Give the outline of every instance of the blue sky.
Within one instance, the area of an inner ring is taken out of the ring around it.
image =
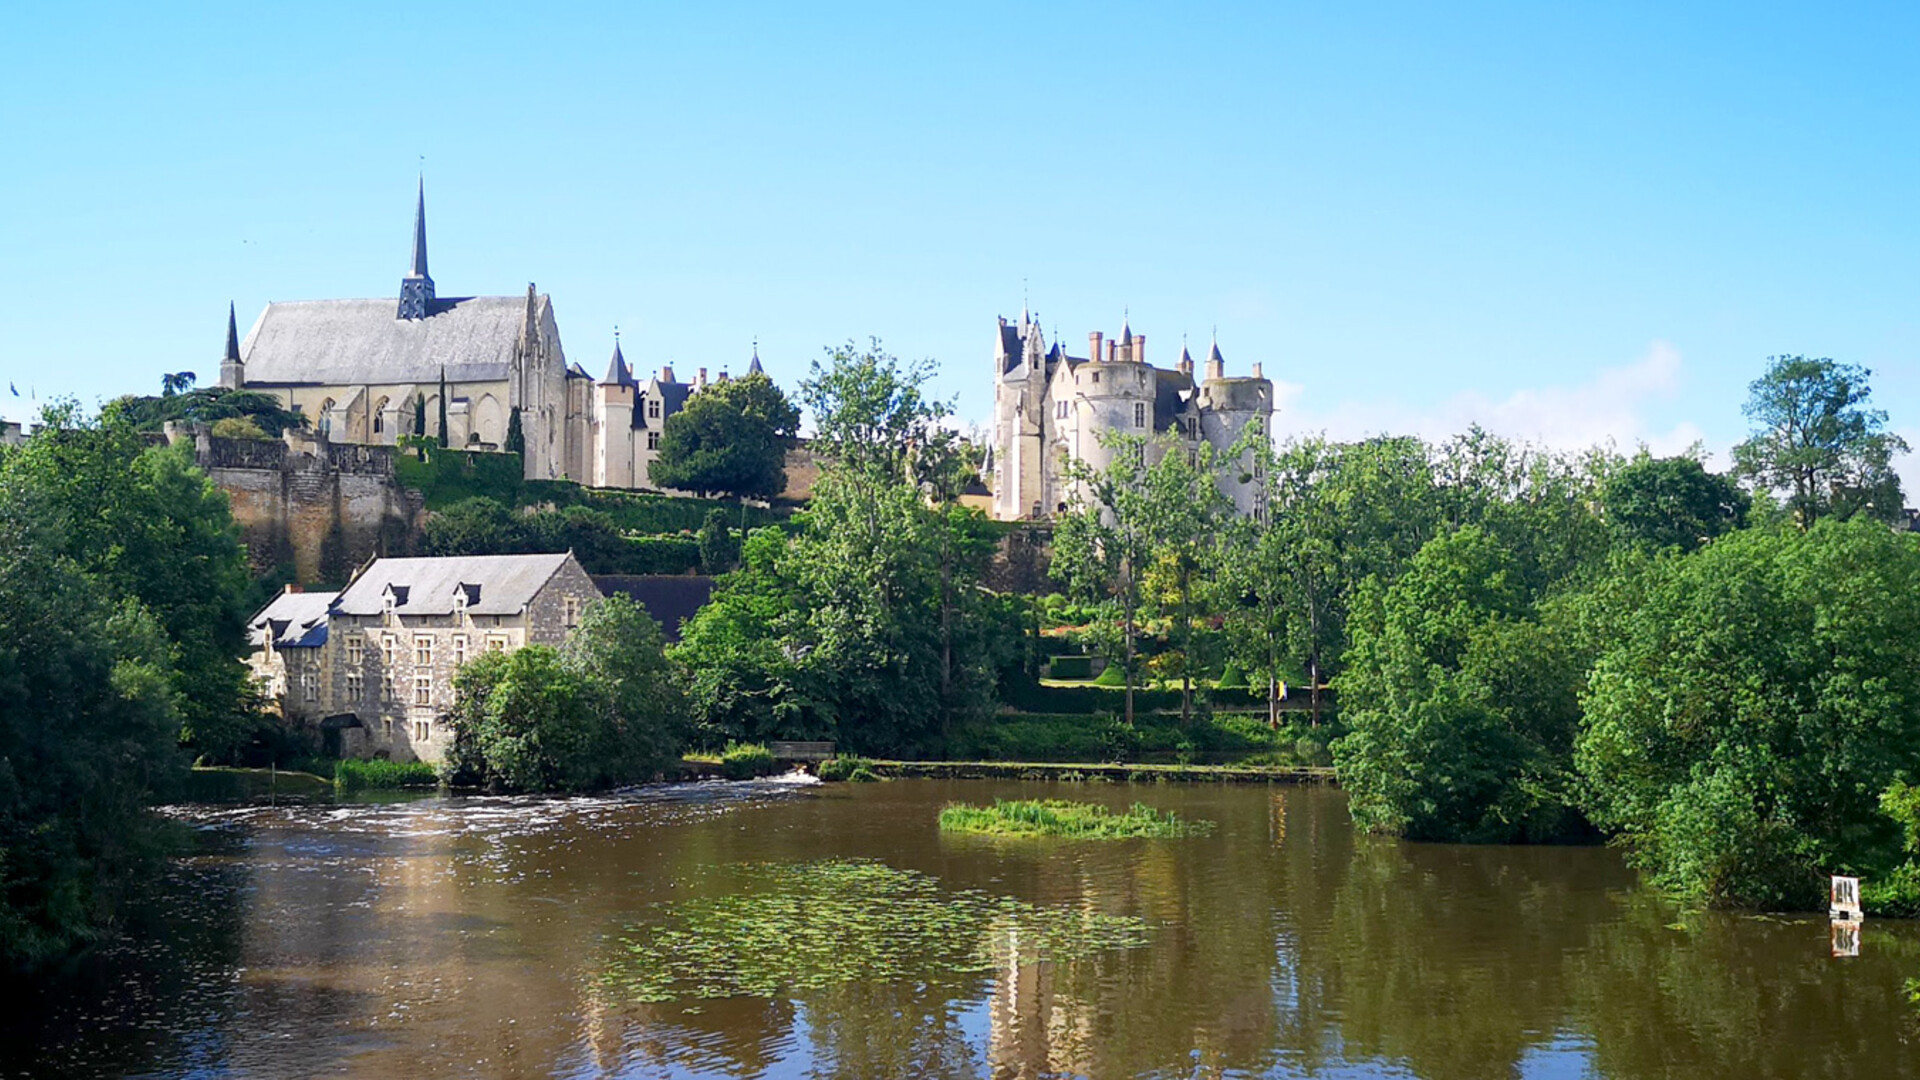
[[[163,370],[215,376],[229,298],[247,326],[267,300],[394,295],[406,260],[415,173],[424,155],[434,275],[444,295],[550,291],[570,359],[603,371],[616,323],[635,366],[742,368],[755,338],[771,374],[790,386],[828,343],[878,334],[896,354],[934,357],[963,418],[986,418],[995,315],[1018,316],[1024,292],[1046,326],[1082,350],[1089,329],[1117,332],[1124,309],[1162,362],[1215,327],[1232,370],[1259,361],[1283,386],[1282,430],[1447,432],[1472,421],[1569,447],[1602,438],[1721,450],[1744,434],[1743,389],[1773,352],[1820,353],[1873,368],[1877,403],[1920,445],[1919,6],[1624,4],[913,5],[470,5],[34,5],[9,14],[0,101],[8,167],[0,170],[0,377],[45,396],[153,392]]]

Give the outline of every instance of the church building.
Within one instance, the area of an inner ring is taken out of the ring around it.
[[[993,493],[992,516],[1000,520],[1045,519],[1068,510],[1076,495],[1068,464],[1077,460],[1096,470],[1105,468],[1116,451],[1108,440],[1116,433],[1145,437],[1149,463],[1170,452],[1194,452],[1204,443],[1223,456],[1255,420],[1271,433],[1274,407],[1273,387],[1256,362],[1246,377],[1229,377],[1216,340],[1197,379],[1194,361],[1184,346],[1174,368],[1151,367],[1146,358],[1146,338],[1125,324],[1117,340],[1092,331],[1087,357],[1069,356],[1058,342],[1046,344],[1037,319],[1024,312],[1017,326],[1000,317],[995,360],[995,407],[992,440],[982,474]],[[1264,483],[1249,459],[1243,469],[1225,468],[1218,483],[1243,515],[1264,512]]]
[[[290,409],[308,417],[314,432],[335,443],[392,445],[403,435],[439,436],[443,422],[450,448],[506,451],[517,426],[526,479],[569,479],[588,486],[653,490],[647,467],[656,455],[664,422],[705,384],[705,368],[693,383],[678,382],[669,366],[641,384],[622,355],[617,340],[607,376],[597,383],[583,368],[566,360],[551,299],[530,284],[524,296],[441,297],[429,272],[423,183],[418,191],[411,260],[394,298],[270,302],[242,341],[231,307],[219,385],[271,393]],[[749,370],[761,370],[756,351]]]

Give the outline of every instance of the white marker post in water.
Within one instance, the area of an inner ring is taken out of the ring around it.
[[[1860,878],[1834,875],[1831,879],[1830,892],[1830,920],[1835,921],[1860,921],[1864,916],[1860,900]]]

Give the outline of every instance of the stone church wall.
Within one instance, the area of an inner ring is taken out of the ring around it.
[[[409,554],[424,518],[423,500],[396,480],[392,447],[336,444],[295,433],[276,441],[216,438],[201,428],[168,425],[169,441],[193,441],[196,464],[229,496],[233,516],[242,531],[253,573],[264,574],[283,564],[290,564],[299,583],[344,583],[354,569],[372,557]]]

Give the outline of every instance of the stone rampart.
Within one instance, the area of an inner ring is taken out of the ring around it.
[[[372,557],[409,554],[425,512],[421,497],[395,480],[393,447],[335,444],[307,434],[290,432],[281,440],[215,438],[201,426],[167,425],[169,442],[192,441],[196,463],[230,498],[234,520],[240,525],[254,573],[265,573],[282,564],[291,564],[298,582],[343,584],[353,569]]]

